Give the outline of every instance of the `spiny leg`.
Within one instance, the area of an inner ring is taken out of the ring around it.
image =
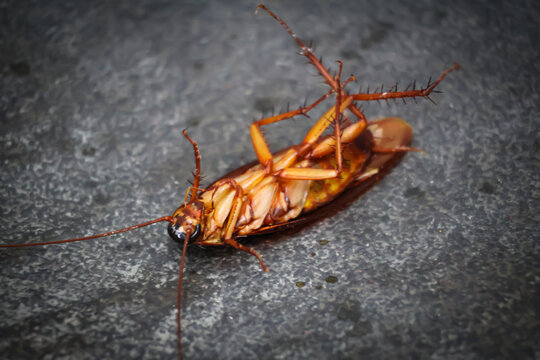
[[[437,80],[432,84],[423,89],[417,90],[372,93],[348,95],[354,100],[384,100],[411,97],[426,97],[428,98],[438,84],[451,72],[459,69],[459,64],[455,63],[453,67],[445,70]],[[363,131],[368,126],[372,125],[374,122],[368,122],[363,113],[356,106],[352,105],[348,109],[361,120],[345,128],[342,143],[347,143],[351,141]],[[316,158],[324,156],[332,152],[332,148],[336,146],[335,140],[331,138],[327,138],[317,144],[309,156]],[[425,151],[416,148],[403,146],[389,148],[385,147],[374,146],[372,150],[379,153],[391,153],[411,151],[423,152]]]
[[[446,69],[436,81],[425,88],[416,90],[417,89],[402,91],[395,91],[383,92],[381,88],[381,92],[369,93],[364,93],[349,95],[356,101],[386,100],[392,99],[405,98],[425,97],[429,99],[429,96],[433,91],[438,84],[450,73],[455,70],[459,70],[459,64],[455,63],[453,67]]]
[[[365,101],[374,100],[403,99],[408,98],[424,97],[430,100],[429,96],[434,90],[448,74],[456,70],[459,70],[459,64],[455,62],[453,67],[446,69],[436,81],[422,89],[417,90],[415,89],[411,90],[383,92],[349,95],[355,100],[361,100]],[[375,144],[372,149],[373,153],[386,154],[411,151],[421,152],[427,155],[427,153],[420,149],[403,145],[387,147]],[[378,121],[365,123],[369,126],[375,125]]]
[[[279,22],[282,27],[286,30],[295,41],[302,51],[302,55],[306,56],[308,60],[317,70],[334,91],[338,91],[339,86],[337,80],[331,76],[328,70],[314,54],[312,50],[303,43],[284,21],[265,6],[261,4],[256,8],[261,8],[277,21]],[[355,104],[351,103],[349,106],[350,111],[361,121],[367,121],[361,110],[357,108]],[[350,81],[356,80],[354,76],[351,76],[345,83],[344,85]],[[341,92],[345,93],[342,87]]]
[[[337,83],[336,102],[335,110],[334,123],[335,152],[336,168],[338,175],[342,172],[342,153],[341,130],[341,118],[340,120],[341,113],[340,109],[342,96],[341,89],[341,76],[343,64],[341,61],[338,61],[339,65],[339,70],[338,75],[336,79]]]

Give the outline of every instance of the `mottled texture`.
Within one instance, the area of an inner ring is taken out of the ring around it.
[[[338,58],[344,61],[344,74],[355,73],[359,81],[348,89],[407,84],[414,79],[421,85],[457,60],[463,69],[450,75],[433,98],[439,105],[424,102],[366,104],[363,108],[370,118],[398,115],[414,126],[415,144],[430,155],[410,153],[392,173],[348,209],[298,232],[248,241],[262,256],[272,272],[264,273],[254,257],[229,249],[189,249],[184,287],[183,336],[185,359],[427,359],[532,359],[540,357],[539,289],[540,285],[540,157],[540,50],[540,7],[536,1],[453,1],[451,7],[436,1],[327,2],[313,1],[267,3],[306,41],[312,39],[316,52],[333,69]],[[282,28],[266,14],[253,15],[254,1],[27,1],[7,1],[0,3],[0,226],[2,243],[56,240],[114,229],[170,213],[181,203],[194,163],[191,146],[180,134],[185,126],[201,147],[203,170],[208,182],[254,158],[247,128],[253,118],[316,98],[328,90]],[[26,359],[177,358],[175,312],[179,250],[166,234],[166,226],[157,225],[112,238],[68,245],[0,251],[0,352],[3,358]],[[301,118],[264,129],[273,150],[300,140],[312,120]]]

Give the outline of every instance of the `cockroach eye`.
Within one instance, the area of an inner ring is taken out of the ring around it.
[[[183,243],[184,242],[186,233],[181,228],[180,224],[169,224],[168,229],[168,233],[173,240],[179,243]],[[195,226],[195,231],[190,235],[189,242],[190,243],[194,242],[195,240],[198,236],[200,232],[200,224],[197,224],[196,228]]]

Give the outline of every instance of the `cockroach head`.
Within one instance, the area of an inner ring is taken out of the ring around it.
[[[199,236],[201,232],[201,221],[204,210],[204,206],[202,201],[197,200],[192,203],[180,206],[175,212],[172,217],[174,221],[168,225],[168,233],[173,240],[182,244],[186,239],[186,235],[189,231],[190,235],[188,241],[191,243],[195,241]]]

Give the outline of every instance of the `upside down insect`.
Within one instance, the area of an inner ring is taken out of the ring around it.
[[[332,76],[310,49],[295,35],[285,22],[263,5],[258,5],[262,9],[279,22],[292,37],[300,48],[302,53],[317,70],[331,89],[311,105],[253,122],[250,127],[250,135],[257,159],[256,163],[241,167],[204,188],[200,186],[201,158],[197,144],[184,129],[183,134],[192,145],[195,156],[195,171],[193,184],[186,192],[184,203],[170,216],[165,216],[129,227],[101,234],[72,239],[37,243],[0,245],[0,247],[21,247],[49,245],[94,239],[128,231],[160,222],[168,222],[168,232],[171,238],[183,244],[178,284],[177,311],[178,341],[179,356],[182,357],[181,340],[181,293],[187,244],[195,244],[205,246],[228,245],[253,255],[257,258],[263,270],[268,271],[260,255],[254,250],[240,243],[238,239],[246,236],[272,232],[309,220],[316,210],[329,203],[344,192],[363,185],[376,182],[383,174],[404,152],[417,150],[409,147],[412,137],[411,127],[403,120],[398,118],[386,118],[373,122],[368,122],[362,111],[355,105],[356,101],[383,100],[428,97],[447,74],[459,68],[458,64],[444,71],[437,81],[421,89],[383,91],[368,93],[348,94],[345,89],[346,84],[355,80],[354,75],[342,82],[341,75],[342,63],[338,61],[339,69],[337,76]],[[301,143],[274,154],[271,153],[261,131],[261,127],[282,121],[300,115],[305,115],[331,95],[335,95],[335,102],[307,133]],[[334,133],[324,136],[324,132],[332,125]]]

